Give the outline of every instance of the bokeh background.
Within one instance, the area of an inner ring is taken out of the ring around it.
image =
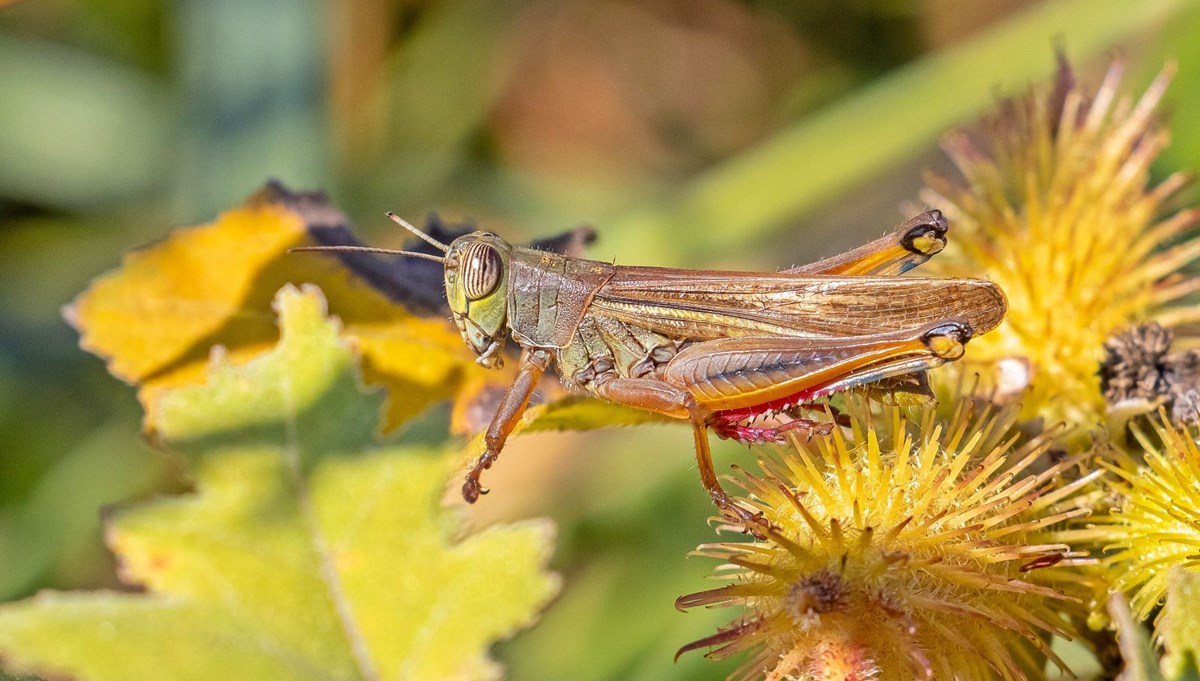
[[[1169,57],[1181,68],[1167,100],[1175,136],[1158,172],[1200,167],[1200,2],[1185,0],[997,0],[987,3],[946,0],[174,0],[0,0],[0,600],[20,598],[41,589],[115,586],[112,561],[100,542],[101,509],[188,485],[179,467],[141,442],[134,391],[106,375],[101,360],[81,352],[59,309],[129,249],[160,237],[174,225],[205,223],[273,177],[296,189],[323,189],[354,219],[364,241],[395,246],[402,238],[381,216],[389,208],[416,220],[432,209],[449,219],[473,221],[519,242],[588,223],[600,230],[593,256],[628,263],[776,269],[837,252],[900,222],[915,198],[923,169],[944,166],[937,139],[1008,94],[1049,78],[1061,49],[1089,80],[1114,56],[1127,62],[1131,92],[1144,85]],[[673,665],[674,648],[713,631],[726,614],[676,613],[674,597],[704,588],[709,561],[684,556],[712,533],[700,520],[711,512],[696,478],[687,429],[659,427],[599,434],[536,435],[513,442],[490,479],[494,492],[469,513],[474,526],[504,519],[548,514],[561,528],[555,567],[566,575],[566,590],[537,628],[498,648],[514,679],[720,679],[728,668],[692,655]],[[434,411],[408,436],[434,438],[445,429],[445,411]],[[720,466],[753,461],[742,447],[718,447]]]

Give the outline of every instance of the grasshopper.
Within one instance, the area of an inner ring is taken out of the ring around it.
[[[388,217],[443,252],[443,256],[358,247],[314,247],[306,250],[359,250],[427,258],[443,264],[445,289],[454,324],[482,367],[499,367],[508,336],[521,347],[517,377],[504,396],[485,434],[486,452],[470,465],[461,493],[470,504],[488,491],[481,486],[481,474],[493,465],[543,374],[554,366],[565,385],[613,402],[691,422],[701,483],[722,515],[749,524],[756,516],[733,503],[720,484],[711,459],[708,432],[746,443],[782,442],[788,432],[827,433],[835,424],[803,417],[804,411],[837,414],[825,401],[832,394],[863,385],[884,394],[929,394],[923,372],[963,356],[967,341],[998,326],[1006,310],[1005,295],[991,282],[969,278],[897,278],[942,250],[948,225],[939,210],[929,210],[907,221],[893,233],[841,255],[776,273],[705,271],[611,264],[514,246],[494,234],[478,231],[443,244],[388,212]]]

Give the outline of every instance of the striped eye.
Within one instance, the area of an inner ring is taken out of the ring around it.
[[[478,300],[492,293],[500,282],[503,266],[500,255],[494,248],[480,241],[468,244],[461,255],[463,291],[468,300]]]

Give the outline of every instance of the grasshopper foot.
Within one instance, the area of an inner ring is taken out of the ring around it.
[[[478,500],[479,496],[487,494],[489,490],[482,488],[477,475],[469,474],[462,487],[462,495],[465,501],[470,504],[474,504]]]
[[[726,494],[722,493],[712,493],[712,499],[723,517],[730,521],[742,525],[742,532],[751,535],[757,539],[766,540],[766,534],[771,528],[763,513],[749,510],[735,503]]]
[[[481,455],[471,467],[462,486],[462,496],[467,503],[474,504],[481,495],[485,495],[490,491],[481,486],[481,474],[490,467],[498,456],[490,450]]]

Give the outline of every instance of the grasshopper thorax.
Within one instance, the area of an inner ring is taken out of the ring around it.
[[[486,367],[498,367],[503,362],[500,353],[508,326],[507,295],[511,246],[500,238],[485,232],[476,232],[457,239],[451,243],[445,258],[445,283],[447,298],[455,323],[468,347],[478,355],[476,362]]]

